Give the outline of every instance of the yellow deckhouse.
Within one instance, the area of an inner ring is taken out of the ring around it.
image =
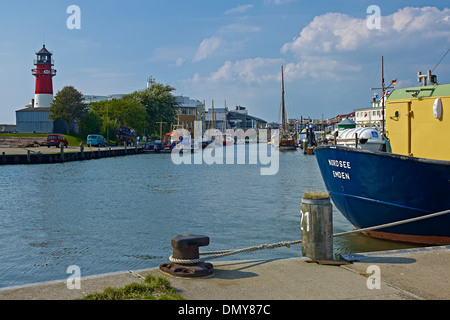
[[[438,85],[435,77],[429,70],[426,75],[422,75],[419,71],[418,79],[422,84],[422,86],[402,89],[397,89],[392,92],[386,101],[386,137],[389,139],[392,153],[422,158],[450,161],[450,84]]]

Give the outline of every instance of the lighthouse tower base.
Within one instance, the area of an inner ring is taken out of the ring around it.
[[[53,100],[53,95],[51,94],[35,94],[34,107],[39,108],[48,108],[50,107]]]

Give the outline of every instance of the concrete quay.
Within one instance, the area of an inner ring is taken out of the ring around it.
[[[79,299],[92,292],[100,292],[109,286],[119,288],[133,282],[139,282],[149,273],[155,276],[165,276],[183,297],[188,300],[202,301],[225,300],[229,301],[250,300],[446,300],[450,299],[450,246],[440,246],[423,248],[365,253],[346,255],[342,257],[352,263],[338,266],[317,263],[307,258],[298,258],[271,260],[231,261],[219,262],[213,259],[214,274],[204,278],[181,278],[162,273],[159,268],[129,271],[88,277],[82,277],[80,289],[68,289],[65,280],[42,283],[26,286],[0,289],[0,300],[68,300]],[[374,276],[379,278],[379,288],[373,280]]]

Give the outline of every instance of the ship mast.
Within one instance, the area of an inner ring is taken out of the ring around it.
[[[370,88],[373,90],[377,90],[381,89],[382,91],[381,101],[382,107],[382,130],[381,134],[384,135],[385,133],[385,105],[386,93],[386,89],[391,88],[391,86],[394,82],[394,81],[387,87],[385,87],[384,70],[384,56],[382,56],[382,87],[380,88]]]
[[[285,106],[284,93],[285,95],[284,86],[284,81],[283,66],[281,67],[282,81],[282,125],[283,135],[287,134],[286,133],[286,119],[285,110]]]
[[[385,133],[385,91],[384,72],[384,56],[382,56],[382,135],[386,134]]]

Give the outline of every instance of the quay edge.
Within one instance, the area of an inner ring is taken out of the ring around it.
[[[78,152],[66,152],[62,153],[58,152],[52,153],[39,153],[17,154],[0,154],[0,165],[34,164],[63,163],[61,162],[79,161],[112,157],[141,154],[144,152],[142,148],[111,148],[107,149]]]
[[[413,249],[361,253],[345,256],[354,261],[350,264],[338,266],[323,265],[311,262],[310,258],[296,258],[284,259],[216,262],[214,266],[214,275],[203,278],[190,279],[171,276],[161,272],[158,268],[86,277],[82,277],[80,289],[69,290],[64,280],[18,287],[0,289],[0,300],[68,300],[79,299],[92,292],[101,292],[107,287],[121,287],[134,282],[140,282],[148,274],[166,277],[174,288],[187,300],[200,300],[207,304],[207,300],[446,300],[450,299],[449,285],[450,271],[447,267],[450,261],[450,246],[439,246]],[[370,289],[367,284],[371,275],[368,266],[379,266],[381,279],[380,289]]]

